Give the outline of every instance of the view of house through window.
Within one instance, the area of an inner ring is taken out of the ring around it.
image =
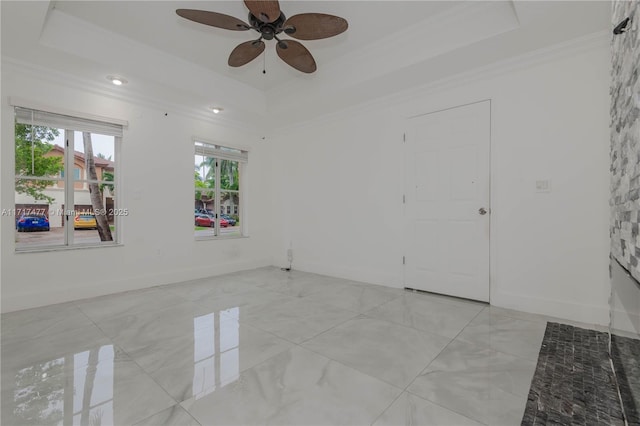
[[[116,205],[116,159],[122,126],[76,118],[16,107],[15,140],[15,210],[2,213],[15,216],[16,250],[44,247],[111,244],[118,241],[118,217],[129,215],[128,211]],[[73,169],[73,174],[64,172]]]
[[[242,207],[241,184],[243,180],[243,171],[248,159],[248,152],[202,142],[195,142],[195,171],[194,236],[199,237],[230,236],[241,236],[245,234],[241,217]]]

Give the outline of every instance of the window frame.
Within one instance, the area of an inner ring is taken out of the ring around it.
[[[215,158],[215,168],[214,179],[215,183],[214,194],[214,204],[212,210],[215,214],[215,218],[219,219],[222,214],[227,214],[221,210],[225,207],[220,203],[221,193],[228,192],[234,192],[238,194],[238,212],[240,231],[240,235],[223,235],[220,231],[220,221],[216,219],[213,235],[193,235],[196,241],[218,240],[244,238],[249,237],[249,230],[247,216],[248,207],[247,186],[250,150],[246,147],[214,141],[199,137],[193,137],[191,142],[194,150],[194,158],[199,155],[205,158]],[[226,160],[238,162],[238,179],[239,181],[238,190],[221,189],[220,168],[220,164],[221,160]],[[199,189],[194,186],[194,197]],[[206,145],[210,147],[210,151],[201,146]]]
[[[64,143],[62,160],[63,168],[58,176],[45,177],[39,176],[20,175],[13,171],[14,187],[14,195],[16,179],[56,180],[64,182],[63,197],[60,206],[64,205],[63,218],[65,222],[64,229],[64,238],[62,244],[34,245],[23,247],[14,246],[15,253],[23,253],[49,251],[61,251],[75,249],[122,246],[122,215],[114,215],[114,222],[115,230],[113,236],[113,241],[81,243],[74,242],[74,226],[67,226],[75,220],[71,214],[75,208],[75,183],[82,182],[85,186],[89,183],[108,184],[122,192],[120,166],[121,148],[124,130],[128,123],[127,121],[73,112],[58,110],[24,101],[18,101],[10,98],[9,103],[14,109],[13,149],[15,150],[15,125],[19,123],[56,128],[61,132]],[[75,166],[74,132],[83,131],[113,137],[114,173],[114,180],[106,182],[101,178],[95,181],[90,181],[85,173],[84,180],[82,169]],[[45,124],[36,119],[29,123],[25,122],[25,118],[19,118],[19,111],[32,113],[32,117],[37,114],[44,118]],[[113,209],[119,212],[120,198],[117,196],[113,197]],[[65,176],[64,170],[71,170],[75,172]],[[53,117],[53,123],[49,124],[45,121]],[[75,176],[78,169],[80,180]],[[108,132],[101,132],[105,128]],[[13,229],[16,234],[18,229]]]

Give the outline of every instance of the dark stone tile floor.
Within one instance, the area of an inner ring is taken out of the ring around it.
[[[611,354],[622,401],[624,413],[629,425],[640,426],[640,340],[623,337],[612,334],[611,339]]]
[[[522,426],[540,425],[625,425],[614,375],[611,366],[608,353],[608,342],[609,338],[607,333],[584,329],[564,324],[548,322],[546,329],[522,422]]]

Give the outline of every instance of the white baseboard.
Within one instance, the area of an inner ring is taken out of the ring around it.
[[[375,267],[357,268],[352,268],[344,266],[334,265],[328,265],[321,263],[302,261],[294,261],[293,269],[301,271],[361,282],[385,286],[392,288],[403,288],[401,270],[396,274],[389,273],[388,269],[384,269],[376,270]]]
[[[606,303],[600,306],[592,305],[586,305],[577,303],[498,292],[491,295],[491,305],[520,311],[601,326],[609,326],[609,307]],[[305,261],[298,261],[293,263],[293,269],[313,273],[396,288],[403,288],[402,277],[402,271],[398,270],[397,274],[392,274],[387,270],[377,270],[371,267],[363,269]]]
[[[491,295],[491,305],[499,307],[575,321],[593,325],[609,326],[609,307],[606,303],[600,306],[588,305],[542,298],[538,298],[508,293],[496,293]],[[371,267],[364,269],[353,268],[310,262],[294,262],[293,268],[301,271],[314,273],[395,288],[403,288],[401,269],[394,275],[387,270],[377,270]]]
[[[588,305],[564,301],[535,297],[519,295],[511,293],[497,292],[491,295],[491,305],[498,307],[554,317],[596,325],[605,326],[609,326],[609,307],[607,304],[599,305]]]
[[[143,273],[121,280],[107,281],[96,283],[90,287],[80,284],[71,288],[67,287],[63,291],[58,288],[53,287],[48,291],[41,290],[36,293],[20,294],[2,298],[2,313],[4,313],[79,300],[123,292],[188,281],[272,265],[271,259],[266,258],[257,260],[204,266],[205,267],[175,270],[167,272],[147,274]]]
[[[11,296],[2,298],[2,313],[73,301],[127,291],[143,289],[161,285],[177,283],[272,265],[273,259],[265,258],[251,261],[227,263],[220,265],[210,265],[199,268],[184,269],[161,273],[141,274],[123,280],[107,281],[89,287],[79,285],[73,288],[68,288],[63,291],[53,288],[49,291]],[[596,306],[520,295],[510,293],[496,292],[491,296],[491,304],[498,307],[561,318],[574,321],[605,326],[609,325],[609,305]],[[394,288],[402,288],[401,271],[393,275],[387,270],[378,270],[370,267],[363,269],[329,265],[312,262],[295,262],[292,269]]]
[[[638,313],[628,312],[620,309],[616,309],[611,312],[612,316],[612,329],[614,329],[620,333],[624,332],[626,337],[633,336],[637,339],[640,334],[640,314]]]

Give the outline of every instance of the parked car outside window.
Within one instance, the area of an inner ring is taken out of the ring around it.
[[[220,227],[225,228],[229,226],[229,222],[225,219],[221,217],[220,219],[216,219],[214,215],[210,214],[208,215],[207,215],[210,219],[212,223],[212,225],[210,226],[214,227],[215,225],[215,220],[219,220],[220,222]]]
[[[74,217],[74,229],[97,229],[97,222],[94,214],[79,214]]]
[[[228,223],[231,226],[235,226],[237,222],[237,221],[230,216],[225,214],[222,214],[221,217],[225,219]]]
[[[50,231],[50,226],[48,218],[43,214],[22,214],[16,223],[16,228],[18,232],[41,231]]]
[[[214,226],[214,223],[208,215],[199,213],[195,215],[195,226],[206,227],[210,227]]]

